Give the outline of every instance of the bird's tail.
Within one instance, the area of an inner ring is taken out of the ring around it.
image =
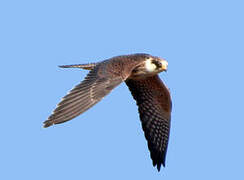
[[[61,68],[80,68],[88,70],[92,70],[96,65],[96,63],[90,63],[88,64],[80,64],[68,65],[64,65],[58,66]]]

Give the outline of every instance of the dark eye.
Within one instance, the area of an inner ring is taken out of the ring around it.
[[[152,63],[156,65],[157,68],[160,68],[161,67],[161,63],[160,62],[156,60],[152,60]]]

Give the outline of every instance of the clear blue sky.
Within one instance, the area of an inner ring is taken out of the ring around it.
[[[0,14],[1,104],[0,147],[0,179],[156,179],[243,179],[244,145],[243,84],[244,51],[243,2],[234,0],[230,1],[195,1],[191,0],[181,1],[152,1],[130,0],[116,1],[109,0],[97,1],[24,1],[0,1]],[[46,129],[42,128],[42,123],[49,115],[66,92],[83,79],[87,72],[76,69],[59,69],[58,65],[98,61],[117,55],[142,52],[166,58],[169,63],[168,73],[161,73],[160,76],[171,90],[173,102],[172,125],[170,140],[166,161],[166,167],[159,173],[153,168],[135,104],[125,84],[118,87],[101,102],[79,117],[67,123]]]

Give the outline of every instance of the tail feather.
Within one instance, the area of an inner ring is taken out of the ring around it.
[[[68,65],[64,65],[58,66],[61,68],[80,68],[88,70],[92,70],[96,65],[95,63],[90,63],[88,64],[80,64]]]

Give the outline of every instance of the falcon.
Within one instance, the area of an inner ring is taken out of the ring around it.
[[[95,63],[70,65],[59,66],[62,68],[81,68],[89,71],[89,72],[83,81],[72,89],[67,95],[63,97],[61,101],[53,112],[44,123],[45,128],[50,126],[68,121],[78,116],[96,104],[116,87],[123,82],[125,82],[137,104],[140,118],[145,137],[147,141],[153,166],[157,166],[159,172],[162,164],[165,168],[165,160],[169,137],[172,105],[171,101],[170,92],[159,77],[158,74],[163,71],[167,71],[168,62],[162,58],[146,54],[139,53],[137,54],[125,55],[113,57],[109,59]]]

